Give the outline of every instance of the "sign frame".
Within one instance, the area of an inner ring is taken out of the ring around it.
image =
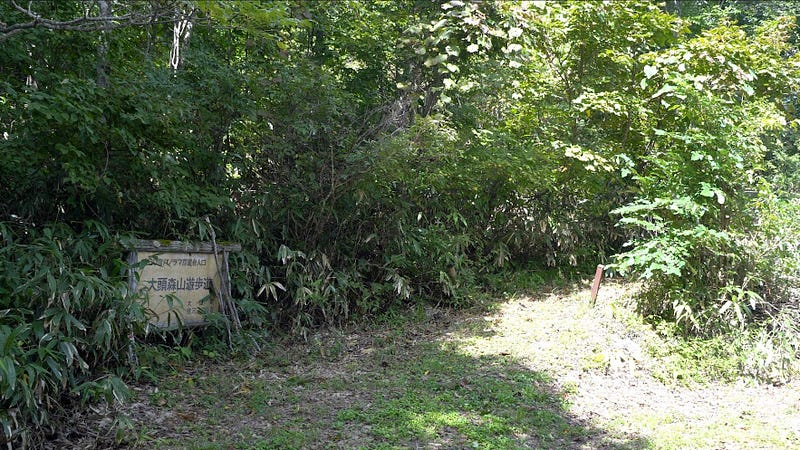
[[[228,258],[230,253],[241,251],[241,245],[236,243],[194,242],[163,240],[146,240],[139,239],[131,241],[128,261],[130,266],[128,281],[130,292],[144,292],[144,306],[155,314],[149,321],[147,326],[162,330],[172,330],[182,327],[196,327],[210,324],[201,317],[206,313],[224,311],[221,304],[223,298],[229,293],[230,281]],[[142,261],[149,261],[144,266],[140,265]]]

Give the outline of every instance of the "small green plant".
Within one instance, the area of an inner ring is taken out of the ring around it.
[[[132,349],[131,335],[142,331],[146,316],[137,296],[128,289],[126,266],[122,259],[121,236],[112,235],[105,226],[95,222],[86,222],[81,230],[74,230],[64,225],[55,225],[41,229],[22,227],[9,223],[0,223],[3,240],[0,250],[0,270],[4,275],[0,282],[0,422],[5,439],[36,439],[35,429],[49,424],[50,413],[68,398],[80,398],[82,402],[102,399],[118,403],[127,397],[127,389],[114,369],[128,365]]]
[[[689,337],[682,333],[681,328],[673,322],[661,321],[655,328],[661,338],[648,346],[648,352],[659,361],[653,370],[653,376],[667,384],[675,383],[685,385],[697,384],[702,385],[722,381],[733,381],[741,377],[740,357],[742,350],[738,343],[731,336],[720,336],[709,338]]]
[[[725,23],[664,52],[642,55],[644,66],[640,86],[645,94],[641,104],[648,116],[646,128],[642,131],[647,143],[637,155],[625,155],[620,176],[631,178],[637,185],[637,199],[613,211],[620,217],[618,224],[631,232],[628,250],[618,255],[612,270],[636,273],[646,281],[646,291],[639,304],[644,315],[675,321],[688,333],[706,336],[743,329],[754,320],[756,312],[769,306],[760,289],[770,284],[759,249],[751,245],[753,231],[763,218],[758,209],[770,192],[761,176],[771,139],[782,131],[785,121],[777,105],[768,98],[773,88],[789,88],[778,81],[769,87],[770,79],[751,76],[770,60],[770,55],[752,51],[754,43],[764,39],[785,40],[784,26],[776,23],[761,28],[751,37],[741,28]],[[684,57],[703,53],[727,62],[719,65],[710,59]]]
[[[168,405],[169,401],[169,397],[168,392],[159,390],[157,387],[154,391],[149,397],[149,401],[154,405],[159,407]]]
[[[753,377],[758,380],[775,384],[783,384],[795,378],[800,370],[798,359],[800,352],[800,318],[797,310],[790,308],[782,308],[775,316],[770,318],[766,323],[752,327],[738,339],[741,350],[741,370],[745,375]]]

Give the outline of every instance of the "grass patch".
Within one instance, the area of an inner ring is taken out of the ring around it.
[[[740,359],[741,349],[727,337],[718,337],[707,339],[678,337],[668,334],[661,339],[657,345],[648,346],[648,350],[652,356],[658,359],[660,363],[653,372],[653,377],[665,383],[697,384],[704,385],[720,381],[731,382],[739,379],[741,374]]]
[[[627,332],[639,336],[648,355],[655,360],[651,368],[651,375],[660,382],[670,385],[678,384],[686,386],[697,385],[706,385],[717,382],[733,382],[741,378],[741,361],[742,349],[741,342],[732,336],[718,336],[710,338],[689,337],[682,334],[675,324],[663,321],[658,322],[654,327],[641,316],[628,308],[629,298],[615,299],[611,307],[614,319],[624,326]]]
[[[402,393],[379,401],[372,410],[360,412],[356,419],[369,425],[373,431],[386,445],[402,446],[419,443],[446,445],[450,448],[528,448],[539,445],[547,447],[581,438],[587,433],[581,426],[571,424],[563,413],[563,404],[558,395],[548,391],[550,381],[545,375],[522,368],[510,359],[503,361],[488,357],[474,358],[438,344],[426,344],[420,358],[407,359],[393,369],[395,380]]]
[[[391,311],[368,326],[319,332],[304,342],[277,339],[256,353],[227,361],[214,358],[173,363],[154,385],[139,386],[138,410],[131,410],[130,447],[165,449],[297,449],[338,448],[346,449],[465,448],[498,449],[558,448],[571,449],[796,448],[800,443],[796,424],[800,424],[800,390],[786,386],[775,388],[728,383],[737,363],[730,343],[722,340],[687,341],[665,327],[655,330],[627,308],[631,293],[629,287],[607,282],[595,307],[588,303],[588,291],[584,285],[562,283],[541,288],[535,296],[516,295],[463,312],[422,305]]]
[[[147,387],[149,414],[160,414],[162,429],[149,429],[142,441],[144,447],[160,449],[185,448],[354,448],[373,449],[396,448],[471,448],[504,449],[596,447],[609,448],[640,448],[642,440],[614,437],[569,413],[569,392],[562,390],[546,372],[529,368],[517,357],[510,354],[474,354],[453,336],[469,336],[484,340],[494,335],[481,318],[490,311],[482,308],[467,312],[415,307],[404,315],[393,314],[369,329],[331,331],[311,336],[308,343],[277,342],[252,357],[229,362],[209,361],[177,367],[156,386]]]

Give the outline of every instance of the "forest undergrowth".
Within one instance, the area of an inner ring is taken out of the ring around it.
[[[237,243],[243,250],[230,256],[230,284],[205,286],[208,302],[224,295],[235,314],[207,313],[208,334],[223,347],[207,349],[210,359],[273,347],[266,337],[299,339],[305,349],[325,330],[344,329],[401,311],[466,311],[502,294],[507,279],[525,271],[569,273],[605,264],[607,276],[637,281],[641,288],[629,306],[664,338],[662,362],[686,367],[647,375],[667,380],[748,378],[779,387],[796,377],[799,348],[800,204],[798,1],[537,2],[517,1],[240,1],[114,0],[26,2],[0,1],[0,341],[0,442],[28,448],[58,435],[62,418],[92,412],[93,405],[123,403],[141,382],[159,383],[159,367],[198,356],[185,329],[175,338],[152,332],[148,293],[130,280],[147,262],[128,259],[138,240]],[[364,424],[365,435],[422,439],[449,419],[456,438],[517,445],[566,442],[598,431],[563,405],[551,373],[492,355],[486,372],[473,367],[476,357],[428,348],[447,365],[470,365],[463,379],[485,379],[487,389],[445,377],[435,358],[413,360],[425,369],[404,384],[424,398],[438,398],[433,410],[414,411],[415,398],[396,396],[375,413],[351,410],[338,419]],[[600,349],[587,364],[610,369],[617,357]],[[541,405],[542,415],[524,413],[520,399]],[[425,371],[442,376],[436,396]],[[385,428],[391,416],[408,425],[401,429]],[[548,433],[525,435],[519,428],[548,429]],[[502,379],[508,372],[519,379],[511,386]],[[283,428],[287,442],[302,438]],[[252,414],[261,418],[261,403],[255,401]],[[522,387],[538,381],[543,390]]]
[[[603,284],[597,304],[590,305],[589,279],[568,283],[545,283],[466,310],[423,305],[389,313],[371,323],[319,331],[305,341],[289,337],[274,337],[259,351],[229,359],[223,355],[224,345],[198,337],[180,349],[166,354],[155,381],[133,384],[134,398],[127,404],[110,408],[98,405],[70,418],[46,445],[50,448],[156,448],[160,449],[267,448],[548,448],[581,449],[795,448],[800,443],[797,383],[767,384],[739,375],[744,356],[719,341],[688,340],[647,324],[628,306],[639,286],[615,281]]]

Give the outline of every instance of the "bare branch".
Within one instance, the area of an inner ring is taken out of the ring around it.
[[[20,13],[26,16],[28,20],[24,22],[9,24],[0,21],[0,43],[21,32],[36,28],[41,28],[60,31],[71,31],[88,32],[109,31],[124,27],[149,25],[161,23],[172,23],[179,20],[186,20],[188,14],[175,14],[176,9],[171,9],[167,7],[153,8],[151,12],[147,13],[133,11],[116,15],[99,12],[97,16],[89,16],[88,8],[82,17],[62,21],[46,18],[32,9],[33,2],[29,2],[26,9],[15,0],[10,0],[11,5]]]

